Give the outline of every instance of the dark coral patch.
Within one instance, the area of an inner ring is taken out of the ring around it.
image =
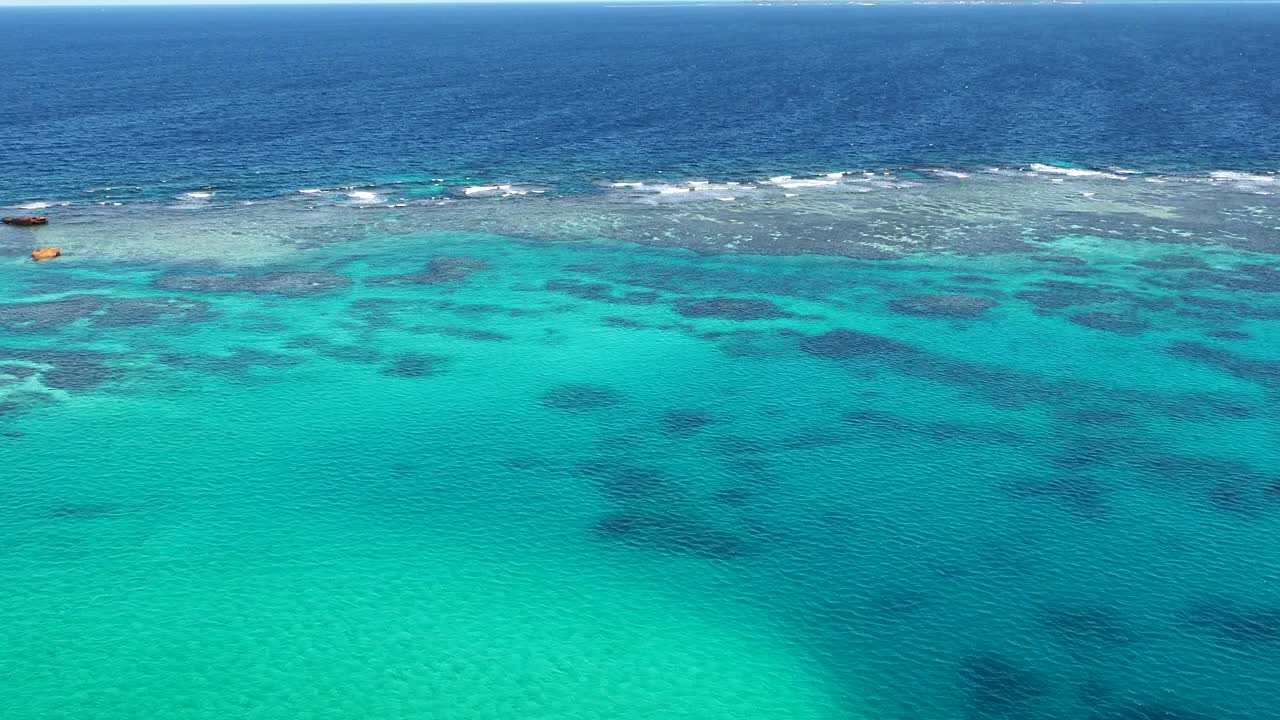
[[[51,301],[8,303],[0,304],[0,328],[14,332],[39,332],[53,330],[86,318],[102,306],[103,300],[100,296],[80,295]]]
[[[1063,509],[1079,516],[1091,518],[1098,518],[1106,515],[1109,511],[1106,501],[1108,489],[1102,482],[1092,477],[1081,475],[1070,475],[1043,479],[1027,479],[1005,483],[1004,488],[1007,493],[1017,498],[1050,500]]]
[[[1036,255],[1029,258],[1029,259],[1036,262],[1075,266],[1084,266],[1088,264],[1086,260],[1075,256],[1061,255]]]
[[[994,300],[981,296],[958,294],[913,294],[897,297],[889,302],[889,308],[896,313],[915,316],[966,319],[979,317],[997,304]]]
[[[121,373],[118,369],[109,367],[94,361],[77,361],[73,362],[62,362],[41,374],[41,381],[47,387],[72,391],[89,390],[120,377]]]
[[[211,309],[209,303],[203,301],[175,298],[125,298],[108,300],[90,319],[94,327],[134,327],[176,322],[187,323],[203,322],[212,319],[216,314]]]
[[[1183,303],[1197,309],[1222,313],[1237,318],[1268,320],[1280,319],[1280,308],[1264,306],[1240,301],[1186,294],[1178,296]]]
[[[1081,408],[1083,409],[1069,410],[1059,413],[1063,419],[1075,424],[1086,426],[1111,425],[1125,425],[1133,422],[1135,418],[1133,414],[1129,412],[1112,408]]]
[[[964,284],[989,284],[997,282],[994,278],[974,275],[957,275],[950,278],[952,282]]]
[[[686,436],[697,432],[716,421],[715,417],[709,413],[693,410],[674,410],[664,413],[660,421],[661,429],[668,434]]]
[[[624,329],[643,329],[650,326],[643,322],[624,317],[616,316],[610,316],[601,319],[600,323],[608,327]]]
[[[374,349],[355,345],[339,344],[333,344],[322,350],[321,354],[326,357],[344,362],[348,362],[369,364],[379,362],[382,358],[381,353]]]
[[[57,300],[47,301],[0,304],[0,328],[16,332],[39,332],[57,329],[84,319],[95,327],[111,328],[145,326],[167,322],[198,322],[211,319],[214,315],[206,302],[173,298],[115,298],[103,295],[76,295]]]
[[[1030,302],[1042,311],[1054,311],[1082,305],[1099,304],[1121,301],[1154,309],[1161,309],[1167,307],[1170,301],[1163,299],[1150,299],[1122,288],[1108,285],[1098,285],[1057,280],[1043,280],[1030,285],[1028,289],[1016,293],[1015,297]]]
[[[367,282],[371,284],[392,285],[431,285],[463,280],[471,273],[491,267],[485,260],[461,256],[442,256],[431,259],[423,270],[417,273],[372,277]]]
[[[749,321],[793,317],[791,313],[783,310],[772,301],[760,299],[719,297],[704,299],[682,299],[675,302],[675,309],[681,316],[692,318],[715,318],[739,321]]]
[[[800,342],[800,347],[803,352],[814,356],[835,359],[891,353],[906,353],[915,351],[911,346],[896,340],[860,331],[845,329],[838,329],[817,335],[803,337]]]
[[[1189,393],[1151,402],[1151,406],[1169,417],[1193,420],[1226,418],[1231,419],[1249,419],[1257,416],[1258,412],[1248,399],[1223,393],[1198,393]]]
[[[1184,487],[1201,487],[1225,481],[1258,485],[1263,483],[1265,478],[1248,464],[1239,461],[1208,457],[1187,456],[1167,453],[1147,455],[1135,459],[1135,465],[1151,473],[1164,482]]]
[[[698,520],[674,514],[637,512],[622,512],[608,515],[595,524],[594,530],[598,536],[634,546],[654,549],[668,553],[712,559],[729,560],[745,554],[745,546],[735,535],[718,529]]]
[[[1065,470],[1075,470],[1097,466],[1115,460],[1118,451],[1110,442],[1079,442],[1062,451],[1054,454],[1049,459],[1050,463]]]
[[[965,659],[957,669],[971,707],[979,717],[1002,717],[1011,712],[1020,711],[1048,692],[1047,684],[1033,672],[1017,665],[1005,657],[995,652],[983,652]]]
[[[711,494],[711,499],[719,504],[731,507],[742,507],[751,503],[757,495],[757,491],[752,488],[738,485],[719,489]]]
[[[563,410],[578,411],[588,411],[605,409],[619,405],[623,402],[622,396],[609,387],[589,384],[569,384],[556,387],[542,396],[542,403],[549,407]]]
[[[1222,598],[1206,598],[1194,603],[1184,614],[1188,623],[1220,637],[1236,642],[1246,643],[1261,642],[1280,643],[1280,607],[1256,606],[1247,606]]]
[[[258,294],[268,294],[295,297],[326,293],[344,289],[351,285],[351,279],[335,273],[319,271],[282,271],[255,275],[179,274],[162,275],[153,282],[156,287],[176,291],[214,293],[240,292]]]
[[[1140,261],[1133,264],[1146,268],[1158,270],[1176,270],[1207,269],[1211,267],[1202,259],[1194,256],[1184,255],[1165,255],[1152,259]]]
[[[447,326],[427,326],[423,325],[406,328],[412,332],[441,335],[451,337],[486,342],[498,342],[510,340],[511,336],[499,332],[474,328],[463,328]]]
[[[636,502],[653,501],[670,502],[680,496],[678,485],[656,469],[651,468],[605,462],[593,462],[579,467],[579,474],[587,479],[607,498],[621,502]]]
[[[1233,340],[1247,340],[1251,338],[1249,334],[1245,332],[1233,330],[1217,330],[1206,333],[1209,337],[1218,339]]]
[[[1241,379],[1256,382],[1272,388],[1280,388],[1280,361],[1251,359],[1228,350],[1213,347],[1200,343],[1187,341],[1170,344],[1168,352],[1176,357],[1208,364],[1226,373]]]
[[[1206,498],[1211,505],[1220,510],[1245,518],[1252,518],[1261,514],[1265,506],[1263,489],[1251,484],[1233,481],[1221,481],[1208,490]]]
[[[1280,292],[1280,267],[1267,264],[1241,264],[1235,266],[1232,271],[1211,270],[1188,273],[1186,277],[1189,280],[1231,289],[1267,293]]]
[[[865,409],[848,412],[843,418],[844,422],[881,431],[902,432],[913,432],[916,428],[915,424],[903,417],[887,412],[876,410]]]
[[[1125,335],[1136,335],[1150,329],[1150,324],[1132,313],[1112,312],[1088,312],[1071,315],[1069,319],[1072,323],[1080,326]]]
[[[382,370],[381,374],[393,377],[412,378],[419,378],[439,374],[449,359],[443,356],[419,353],[406,353],[397,357],[393,363]]]
[[[1058,606],[1043,609],[1038,616],[1039,622],[1045,627],[1052,631],[1056,638],[1067,643],[1084,646],[1111,645],[1122,645],[1134,642],[1136,637],[1116,613],[1101,607]]]
[[[38,371],[42,383],[47,387],[72,391],[88,390],[121,377],[121,371],[106,364],[112,357],[109,353],[87,350],[67,350],[32,348],[2,348],[0,356],[8,358],[53,367]]]
[[[571,279],[557,279],[546,282],[544,286],[546,290],[564,293],[577,298],[614,304],[635,305],[649,305],[658,302],[659,298],[657,293],[649,291],[626,291],[617,294],[611,286],[603,283],[592,283]]]

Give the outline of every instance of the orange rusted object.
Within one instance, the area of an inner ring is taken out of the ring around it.
[[[47,216],[18,216],[14,217],[8,217],[0,218],[0,222],[6,224],[22,226],[31,226],[48,224],[49,220]]]
[[[35,250],[31,253],[32,259],[37,262],[40,261],[55,258],[61,255],[61,248],[47,247]]]

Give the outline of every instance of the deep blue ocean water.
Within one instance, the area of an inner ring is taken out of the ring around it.
[[[1280,701],[1280,5],[984,7],[491,7],[0,9],[0,215],[47,213],[47,227],[0,227],[0,715],[6,720],[200,719],[555,720],[1273,720]],[[63,249],[52,262],[27,259],[41,245]]]
[[[552,6],[527,7],[4,10],[0,84],[0,200],[47,192],[63,198],[99,185],[213,184],[251,195],[398,175],[464,175],[572,185],[620,176],[753,174],[889,166],[1067,161],[1157,170],[1275,168],[1280,155],[1280,16],[1272,7],[1244,5],[1147,6],[587,8]]]

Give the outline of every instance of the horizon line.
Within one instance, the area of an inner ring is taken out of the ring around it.
[[[47,2],[8,2],[0,0],[0,8],[48,9],[70,7],[84,8],[139,7],[165,8],[199,6],[208,7],[262,6],[293,7],[326,6],[423,5],[627,5],[682,6],[735,5],[791,6],[802,5],[847,6],[904,5],[928,6],[949,5],[1175,5],[1278,4],[1280,0],[165,0],[159,3],[148,0],[76,0]]]
[[[980,5],[993,6],[1058,5],[1255,5],[1280,4],[1280,0],[159,0],[86,0],[20,1],[0,0],[0,8],[28,9],[142,7],[155,8],[200,7],[243,7],[250,6],[273,7],[360,6],[454,5],[588,5],[606,6],[641,5],[674,7],[679,6],[879,6],[883,5],[938,6]]]

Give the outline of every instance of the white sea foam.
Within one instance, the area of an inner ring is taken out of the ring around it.
[[[1040,163],[1034,163],[1029,166],[1030,171],[1043,174],[1059,175],[1071,177],[1104,177],[1118,179],[1123,179],[1122,175],[1095,170],[1082,169],[1057,166]]]
[[[1214,171],[1209,174],[1212,179],[1222,181],[1246,183],[1259,184],[1274,184],[1277,180],[1277,176],[1272,174],[1260,174],[1232,171]]]
[[[967,173],[958,171],[938,169],[928,171],[937,176],[958,179],[963,179],[971,176]]]
[[[827,187],[836,185],[838,181],[830,179],[818,179],[814,178],[804,179],[794,179],[787,175],[787,180],[778,181],[774,180],[774,184],[782,188],[791,189],[822,187]]]
[[[548,191],[548,187],[526,184],[522,185],[514,184],[493,184],[491,185],[477,185],[464,187],[462,191],[464,195],[476,197],[496,196],[505,197],[521,196],[531,194],[542,194]]]
[[[298,192],[302,194],[319,194],[325,191],[322,189],[316,188],[300,189]]]
[[[27,210],[36,210],[51,207],[51,204],[47,202],[38,201],[21,204],[16,206],[17,208]]]
[[[208,199],[212,197],[213,193],[209,191],[193,191],[182,194],[183,198],[198,200]]]
[[[371,191],[356,190],[346,193],[348,197],[354,200],[369,202],[377,202],[382,199],[376,193]]]

